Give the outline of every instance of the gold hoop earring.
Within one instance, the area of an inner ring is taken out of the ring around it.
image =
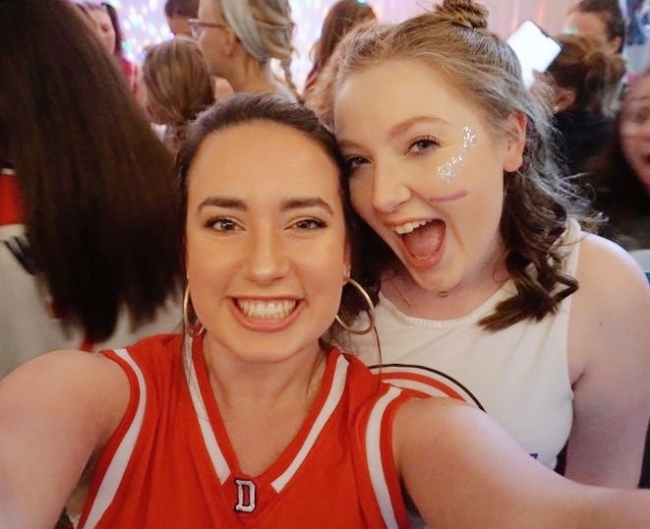
[[[355,329],[342,320],[337,313],[335,317],[336,322],[345,330],[353,334],[360,335],[365,335],[374,329],[375,325],[374,305],[369,295],[361,285],[352,278],[347,278],[346,283],[351,285],[357,290],[368,306],[367,312],[369,319],[369,324],[367,328],[361,329]]]
[[[196,338],[202,334],[204,330],[204,328],[198,320],[193,325],[190,321],[189,316],[190,292],[189,291],[189,284],[185,288],[183,298],[182,310],[183,328],[185,333],[192,338]]]

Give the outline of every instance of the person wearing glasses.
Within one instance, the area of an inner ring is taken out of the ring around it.
[[[280,93],[295,101],[299,99],[291,72],[291,60],[295,49],[292,43],[292,36],[295,25],[291,17],[291,8],[288,0],[201,0],[198,18],[189,21],[193,37],[197,39],[212,75],[224,78],[228,81],[235,92],[264,93]],[[283,72],[283,79],[278,77],[272,69],[272,59],[277,60]]]

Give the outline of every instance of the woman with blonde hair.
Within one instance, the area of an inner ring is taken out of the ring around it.
[[[288,0],[201,0],[199,7],[199,18],[190,20],[193,36],[197,39],[205,57],[211,74],[225,78],[230,84],[235,92],[266,93],[277,92],[297,101],[297,90],[291,74],[291,62],[294,49],[292,38],[295,25],[291,17],[291,8]],[[278,79],[272,68],[272,59],[279,61],[285,79]]]
[[[214,102],[212,81],[202,54],[195,41],[184,37],[177,37],[171,40],[156,45],[148,49],[142,66],[144,84],[146,89],[146,108],[154,123],[164,126],[163,142],[175,153],[184,136],[187,125],[203,110]]]
[[[378,294],[375,314],[382,357],[378,355],[374,339],[357,338],[353,344],[368,364],[382,364],[377,373],[393,382],[420,389],[426,394],[454,396],[486,410],[540,463],[555,469],[559,453],[567,443],[565,475],[573,480],[596,485],[634,488],[638,485],[650,410],[650,325],[650,290],[641,268],[623,249],[592,233],[598,227],[576,190],[556,167],[548,110],[524,85],[520,64],[510,46],[488,30],[486,7],[472,0],[445,0],[432,11],[390,27],[371,30],[355,38],[341,62],[334,87],[333,128],[349,165],[352,203],[367,225],[361,252],[362,282]]]

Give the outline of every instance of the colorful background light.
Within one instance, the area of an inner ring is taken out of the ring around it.
[[[144,50],[148,45],[160,42],[172,37],[167,25],[163,10],[164,0],[108,0],[118,11],[125,38],[124,49],[130,59],[140,62]],[[501,36],[508,36],[522,20],[529,19],[534,20],[551,32],[559,31],[561,23],[572,0],[484,0],[483,2],[490,10],[490,28]],[[291,0],[293,17],[296,24],[295,44],[298,50],[298,56],[294,58],[293,73],[300,86],[311,66],[309,55],[310,48],[319,36],[322,21],[330,7],[337,0]],[[397,22],[424,11],[437,2],[429,0],[368,0],[381,22]]]

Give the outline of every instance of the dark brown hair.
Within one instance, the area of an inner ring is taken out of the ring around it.
[[[617,52],[621,53],[624,47],[626,39],[626,22],[618,0],[581,0],[569,9],[569,13],[591,13],[596,15],[604,22],[607,34],[607,40],[611,41],[616,38],[620,38],[620,43]]]
[[[626,71],[625,60],[620,56],[609,53],[600,40],[595,37],[586,35],[561,35],[556,38],[562,47],[561,52],[549,66],[546,72],[552,79],[554,85],[572,91],[575,95],[575,102],[565,110],[583,112],[597,116],[613,114],[611,108],[611,101],[618,98],[620,83]]]
[[[602,227],[602,235],[614,240],[623,246],[632,248],[636,243],[631,234],[623,233],[619,228],[629,220],[642,216],[647,216],[650,212],[650,197],[644,185],[627,159],[623,150],[621,138],[621,130],[622,122],[626,119],[635,119],[630,115],[629,100],[635,84],[650,77],[650,70],[645,70],[627,90],[620,110],[617,116],[606,144],[600,155],[594,159],[590,167],[591,171],[584,176],[585,182],[594,197],[595,208],[605,213],[608,222]]]
[[[167,18],[170,18],[174,16],[179,16],[191,18],[195,18],[198,16],[199,0],[166,0],[164,7],[164,11]]]
[[[124,58],[123,43],[123,34],[120,23],[118,14],[114,6],[107,2],[98,2],[87,1],[80,4],[81,9],[85,11],[88,15],[91,10],[104,10],[109,16],[115,35],[115,44],[113,52],[116,58],[121,60]]]
[[[147,321],[177,288],[182,252],[174,237],[177,204],[173,185],[171,157],[154,134],[123,80],[121,71],[82,18],[83,13],[66,0],[20,0],[0,3],[0,68],[3,72],[3,95],[0,99],[0,157],[14,166],[24,204],[24,223],[38,273],[47,288],[63,324],[80,326],[91,342],[103,341],[113,333],[120,310],[127,309],[135,324]]]
[[[571,214],[582,220],[585,226],[592,226],[591,219],[584,215],[580,197],[567,181],[561,178],[556,165],[548,113],[543,103],[533,97],[524,85],[519,62],[512,49],[498,37],[487,30],[487,8],[470,0],[446,0],[431,12],[409,19],[398,25],[366,31],[353,40],[347,48],[338,70],[337,85],[354,72],[386,60],[415,60],[434,70],[444,78],[479,111],[494,135],[504,137],[510,132],[505,128],[512,113],[519,112],[528,117],[522,166],[515,172],[504,174],[504,203],[500,225],[500,234],[506,250],[505,264],[516,288],[516,294],[498,304],[495,312],[482,320],[481,325],[494,332],[526,319],[540,320],[550,313],[557,311],[560,301],[578,289],[577,281],[563,272],[563,250],[558,244]],[[361,278],[373,293],[378,292],[382,272],[393,265],[396,258],[385,243],[363,224]]]

